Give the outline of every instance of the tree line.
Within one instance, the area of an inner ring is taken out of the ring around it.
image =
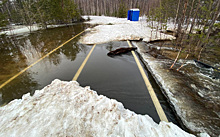
[[[174,45],[179,48],[179,52],[176,58],[177,61],[179,55],[183,52],[187,52],[186,59],[189,55],[189,54],[198,58],[199,61],[202,51],[207,48],[214,47],[218,46],[220,39],[220,25],[219,21],[220,9],[220,0],[161,0],[156,3],[157,7],[152,7],[147,14],[148,18],[147,20],[152,30],[162,31],[168,27],[167,24],[170,23],[174,24],[174,32],[177,39],[174,41]]]
[[[102,15],[120,17],[127,17],[127,10],[133,8],[139,8],[141,12],[140,15],[147,15],[147,21],[150,25],[148,26],[155,30],[160,31],[166,29],[168,21],[174,23],[174,31],[178,39],[175,41],[175,45],[180,48],[180,51],[184,49],[181,47],[187,46],[189,53],[198,54],[198,59],[203,50],[209,45],[219,43],[220,35],[219,29],[220,27],[220,23],[216,23],[217,20],[219,20],[220,8],[220,0],[140,0],[71,0],[0,0],[0,28],[9,24],[23,24],[31,27],[32,25],[36,23],[44,28],[51,24],[66,24],[82,20],[81,15]]]
[[[142,12],[147,11],[147,9],[150,3],[152,3],[153,0],[75,0],[75,1],[78,5],[81,12],[81,14],[90,15],[102,15],[120,17],[126,17],[127,15],[127,10],[133,8],[139,8]]]
[[[0,27],[5,26],[8,24],[22,24],[30,26],[37,23],[43,26],[41,27],[47,28],[47,25],[52,24],[61,24],[70,23],[75,21],[79,21],[81,19],[81,15],[102,15],[120,17],[127,17],[127,10],[133,8],[140,8],[142,15],[149,11],[149,7],[155,6],[158,0],[100,0],[0,0],[0,17],[1,21],[0,23]]]
[[[0,27],[2,27],[8,24],[21,24],[26,25],[31,27],[32,25],[36,23],[45,28],[49,25],[54,24],[66,24],[71,23],[75,21],[79,21],[81,18],[80,13],[78,7],[75,3],[74,1],[70,0],[12,0],[2,0],[4,1],[0,1],[0,17],[1,21],[0,23]]]

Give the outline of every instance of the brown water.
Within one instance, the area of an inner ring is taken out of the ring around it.
[[[89,26],[81,24],[76,24],[76,25],[45,30],[36,31],[30,34],[28,33],[20,35],[11,36],[7,36],[1,37],[0,42],[0,53],[0,85],[6,81],[13,76],[51,51]],[[63,80],[70,80],[74,74],[74,68],[77,69],[76,67],[70,64],[70,62],[83,60],[83,58],[79,58],[76,60],[77,55],[81,56],[86,55],[87,47],[78,43],[77,42],[80,37],[78,37],[73,40],[49,56],[44,59],[40,62],[12,81],[7,85],[0,90],[0,105],[4,104],[14,99],[19,98],[24,94],[30,92],[33,94],[34,90],[42,88],[51,82],[54,78],[59,78]],[[71,75],[65,73],[68,68],[73,70]]]
[[[189,56],[188,60],[184,60],[186,54],[181,54],[180,59],[171,70],[169,69],[173,62],[176,56],[178,51],[172,45],[170,42],[158,42],[151,44],[141,43],[137,43],[141,49],[141,52],[147,56],[148,63],[152,63],[154,66],[154,70],[158,72],[152,76],[159,78],[157,83],[163,83],[163,85],[160,85],[166,92],[170,98],[172,104],[181,118],[185,125],[190,129],[195,132],[206,132],[212,136],[218,136],[220,133],[220,72],[214,69],[210,68],[205,68],[204,66],[200,65],[193,60],[195,57]],[[202,56],[201,61],[214,67],[219,68],[220,66],[220,53],[218,48],[216,49],[203,52]],[[177,69],[183,64],[184,64],[178,73]]]

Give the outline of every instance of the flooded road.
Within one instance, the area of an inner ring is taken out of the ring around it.
[[[1,59],[0,64],[0,85],[6,81],[10,78],[15,75],[22,70],[63,43],[88,27],[88,25],[78,24],[76,25],[67,27],[57,28],[46,30],[42,30],[34,32],[30,34],[26,34],[9,37],[5,37],[1,38],[1,42],[0,51],[1,51],[0,58]],[[16,98],[21,98],[23,94],[30,92],[33,94],[36,89],[41,89],[45,86],[49,84],[56,78],[63,80],[71,80],[75,72],[78,68],[77,63],[70,63],[73,62],[81,62],[86,55],[89,47],[82,45],[77,42],[80,37],[78,37],[73,40],[64,46],[29,69],[23,74],[12,81],[7,85],[0,90],[0,105],[7,103]],[[68,73],[71,71],[72,75]]]
[[[112,58],[107,56],[107,53],[111,50],[120,47],[128,47],[127,42],[111,42],[109,43],[97,45],[86,65],[79,77],[77,81],[79,82],[81,86],[89,86],[100,94],[104,95],[108,97],[122,102],[125,107],[139,114],[149,114],[157,123],[160,121],[143,80],[138,69],[133,56],[129,53],[121,56],[117,56]],[[30,92],[33,96],[35,90],[41,89],[52,82],[54,79],[58,79],[66,81],[71,81],[83,61],[86,57],[92,46],[88,45],[83,45],[78,42],[79,36],[67,44],[29,69],[0,90],[0,104],[3,105],[15,99],[21,98],[23,94]],[[68,27],[37,31],[31,34],[2,39],[0,59],[1,57],[1,71],[0,84],[1,84],[20,71],[40,58],[45,55],[58,46],[83,30],[88,26],[80,24]],[[167,116],[168,120],[178,125],[178,123],[172,111],[152,77],[149,79],[153,86],[161,104]]]

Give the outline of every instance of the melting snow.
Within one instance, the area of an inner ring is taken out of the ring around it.
[[[143,41],[147,41],[161,39],[175,39],[175,37],[153,30],[151,32],[151,28],[148,27],[144,19],[140,18],[140,21],[137,22],[129,21],[125,18],[108,17],[102,16],[89,16],[91,20],[92,21],[90,21],[86,23],[93,24],[103,24],[97,26],[93,28],[90,28],[85,31],[90,32],[85,35],[85,36],[81,38],[80,42],[84,44],[97,44],[104,43],[112,41],[125,40],[138,40],[143,39]],[[86,19],[89,17],[85,16],[83,17]]]
[[[0,32],[0,36],[2,34],[10,35],[19,34],[23,33],[30,32],[30,27],[28,26],[21,25],[19,26],[15,25],[17,26],[11,26],[13,27],[9,30]],[[36,31],[40,29],[41,28],[36,25],[33,25],[31,28],[31,31]]]
[[[11,25],[11,28],[8,30],[0,32],[0,36],[1,34],[12,35],[21,34],[25,33],[29,33],[31,28],[31,32],[36,31],[42,29],[41,27],[40,27],[36,24],[32,25],[30,28],[30,26],[20,25],[14,25],[16,26]],[[58,27],[65,26],[67,25],[48,25],[48,28],[53,28]]]
[[[22,136],[20,137],[31,136],[101,136],[99,137],[108,136],[149,136],[156,137],[154,136],[181,137],[192,137],[195,136],[187,133],[172,123],[160,122],[159,125],[152,120],[148,115],[138,115],[124,108],[121,103],[101,95],[99,95],[88,87],[82,88],[76,81],[66,82],[55,80],[52,83],[41,90],[36,91],[34,95],[27,94],[22,97],[22,99],[12,101],[5,106],[0,108],[0,136]]]

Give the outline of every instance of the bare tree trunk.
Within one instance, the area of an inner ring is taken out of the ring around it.
[[[178,71],[182,68],[185,63],[181,63],[183,64],[176,70]],[[190,53],[188,53],[185,58],[185,60],[188,58],[189,54]]]
[[[191,34],[195,24],[195,20],[198,12],[199,7],[200,9],[201,3],[200,5],[200,0],[198,2],[198,4],[196,10],[193,17],[193,22],[192,20],[191,26],[189,32],[189,34]]]
[[[177,19],[179,12],[180,4],[180,0],[179,0],[176,12],[175,23],[174,22],[175,27],[174,25],[174,30],[175,32]]]
[[[184,24],[186,9],[187,11],[188,0],[185,0],[183,12],[183,14],[180,21],[179,20],[177,32],[178,37],[177,42],[177,46],[182,46],[183,36],[184,36],[184,32],[182,32],[182,25]]]
[[[211,32],[215,22],[219,16],[220,12],[220,6],[219,8],[220,4],[220,0],[217,0],[216,6],[215,9],[216,9],[213,16],[211,23],[210,23],[208,31],[205,38],[204,42],[203,42],[199,45],[203,45],[203,44],[205,45],[203,46],[202,47],[200,51],[198,57],[198,61],[200,59],[201,55],[202,52],[205,47],[207,46],[208,42],[207,42],[209,38]]]
[[[173,64],[171,65],[170,69],[172,69],[179,57],[180,53],[182,49],[183,48],[180,48],[175,60]]]

